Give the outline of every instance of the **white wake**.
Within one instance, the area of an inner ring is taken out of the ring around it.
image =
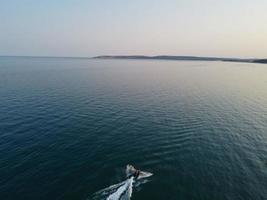
[[[124,181],[120,183],[110,186],[95,193],[92,198],[94,200],[130,200],[132,195],[133,187],[137,187],[149,181],[145,178],[147,178],[153,175],[152,173],[141,171],[139,171],[139,175],[136,179],[132,176],[128,176],[133,172],[137,170],[132,166],[128,165],[126,169],[126,174],[128,178]]]

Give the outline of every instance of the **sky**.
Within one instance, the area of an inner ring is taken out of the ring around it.
[[[267,58],[267,0],[225,0],[221,1],[211,0],[48,0],[44,1],[28,0],[0,0],[0,55],[50,56],[85,56],[108,55],[178,55],[213,56],[251,58]]]

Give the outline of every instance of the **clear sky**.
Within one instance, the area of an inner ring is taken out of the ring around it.
[[[29,55],[52,56],[92,56],[106,54],[134,54],[157,55],[161,54],[178,55],[213,56],[242,57],[267,57],[267,0],[148,0],[22,0],[0,0],[0,55]]]

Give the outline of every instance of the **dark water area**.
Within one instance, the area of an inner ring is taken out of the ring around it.
[[[124,171],[127,163],[155,174],[141,188],[133,190],[132,200],[172,200],[176,199],[215,200],[235,199],[250,200],[260,200],[267,199],[267,66],[259,64],[216,62],[196,62],[127,60],[108,60],[0,57],[0,197],[5,200],[22,199],[32,200],[41,199],[88,199],[95,192],[125,179]]]

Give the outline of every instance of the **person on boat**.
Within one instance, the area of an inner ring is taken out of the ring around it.
[[[140,174],[140,170],[136,170],[133,175],[134,179],[137,179],[138,178]]]
[[[139,176],[141,171],[136,169],[131,165],[127,165],[126,170],[127,178],[129,178],[133,177],[135,180],[138,179]]]

